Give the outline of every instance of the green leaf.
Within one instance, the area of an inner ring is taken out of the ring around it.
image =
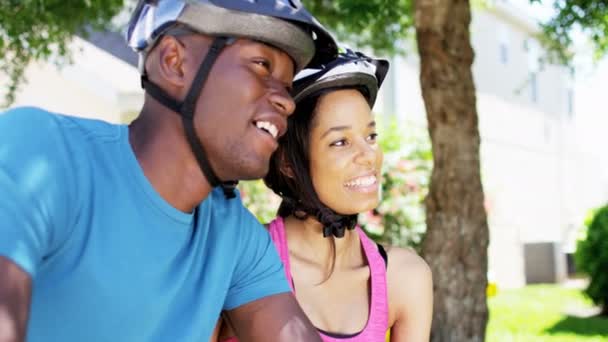
[[[85,34],[85,28],[101,29],[106,27],[114,16],[124,7],[123,0],[72,1],[68,2],[57,0],[5,0],[0,3],[0,57],[0,71],[9,77],[9,81],[4,98],[3,108],[14,103],[16,92],[24,81],[24,70],[31,62],[47,60],[53,57],[69,57],[67,46],[75,34]]]

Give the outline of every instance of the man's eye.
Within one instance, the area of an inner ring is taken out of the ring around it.
[[[254,62],[255,64],[260,66],[267,70],[268,71],[270,71],[271,67],[271,63],[268,60],[264,59],[258,59],[254,60]]]

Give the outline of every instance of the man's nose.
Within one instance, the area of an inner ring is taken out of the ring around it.
[[[290,115],[294,112],[295,108],[295,103],[293,99],[289,93],[284,85],[279,82],[274,82],[271,86],[271,93],[269,97],[269,100],[273,107],[280,113],[286,116]]]

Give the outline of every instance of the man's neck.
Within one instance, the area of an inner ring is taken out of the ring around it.
[[[212,189],[199,167],[185,137],[180,117],[162,108],[150,108],[145,105],[139,117],[129,125],[129,143],[146,177],[160,196],[177,209],[188,213],[192,212],[209,194]]]

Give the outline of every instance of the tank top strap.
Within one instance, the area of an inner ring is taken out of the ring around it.
[[[284,225],[284,221],[282,217],[277,216],[269,225],[269,233],[272,240],[276,248],[284,267],[286,278],[293,293],[294,290],[290,266],[289,253],[286,236]]]
[[[386,264],[379,251],[376,244],[371,240],[358,225],[356,229],[358,233],[364,253],[367,259],[370,272],[371,293],[370,310],[367,329],[377,332],[379,336],[384,336],[388,328],[388,300]]]

